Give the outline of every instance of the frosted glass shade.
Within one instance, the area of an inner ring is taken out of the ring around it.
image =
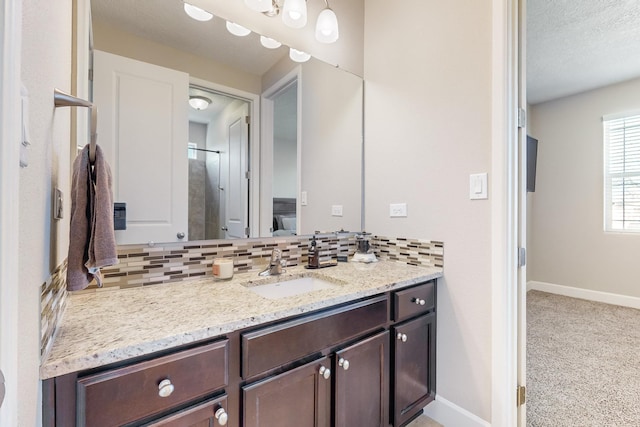
[[[292,48],[290,48],[290,50],[289,55],[292,60],[296,62],[305,62],[309,60],[311,56],[311,55],[305,52]]]
[[[208,21],[213,18],[213,14],[210,13],[200,8],[185,2],[184,5],[184,9],[185,13],[193,19],[200,21]]]
[[[276,49],[282,45],[281,43],[273,39],[264,36],[260,36],[260,41],[262,45],[266,48],[272,49]]]
[[[189,98],[189,103],[191,107],[197,110],[202,110],[207,109],[211,102],[212,101],[208,98],[201,96],[193,96]]]
[[[271,10],[272,6],[272,1],[270,0],[245,0],[245,4],[250,8],[255,11],[260,12],[267,12]]]
[[[317,41],[324,43],[332,43],[338,40],[339,36],[338,22],[336,14],[329,8],[325,8],[319,15],[316,22],[315,35]]]
[[[242,37],[247,35],[251,33],[252,32],[248,29],[238,24],[228,21],[226,23],[226,27],[229,32],[234,35]]]
[[[305,0],[285,0],[283,8],[282,19],[284,24],[292,28],[301,28],[305,26],[307,22],[307,9]]]

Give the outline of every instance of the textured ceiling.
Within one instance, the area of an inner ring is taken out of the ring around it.
[[[534,104],[635,78],[640,76],[640,2],[636,0],[527,0],[527,71],[527,99],[529,104]]]

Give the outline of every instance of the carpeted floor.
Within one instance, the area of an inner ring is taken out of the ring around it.
[[[407,427],[443,427],[442,425],[436,422],[430,418],[424,415],[423,415],[417,418],[416,419],[406,426]]]
[[[640,427],[640,310],[587,301],[536,291],[528,291],[527,296],[527,426],[532,427]]]

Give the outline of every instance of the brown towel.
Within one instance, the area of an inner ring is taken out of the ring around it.
[[[104,157],[100,147],[96,145],[95,161],[92,169],[89,159],[89,145],[86,145],[74,161],[73,168],[71,198],[71,218],[67,276],[67,289],[71,291],[85,289],[95,277],[98,286],[102,286],[102,277],[100,273],[100,268],[118,263],[115,238],[113,226],[112,178],[110,168]]]

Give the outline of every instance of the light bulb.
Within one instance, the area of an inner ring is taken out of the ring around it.
[[[200,21],[208,21],[213,18],[213,14],[210,13],[198,7],[185,2],[184,5],[184,9],[185,13],[193,19]]]
[[[318,41],[324,43],[332,43],[338,40],[339,34],[338,23],[336,15],[330,8],[325,8],[319,15],[316,23],[315,36]]]
[[[226,23],[226,27],[229,32],[234,35],[242,37],[247,35],[251,33],[252,32],[248,29],[238,24],[228,21]]]
[[[292,28],[301,28],[305,26],[307,21],[307,9],[305,0],[285,0],[282,17],[284,24]]]
[[[290,48],[290,50],[289,55],[292,60],[296,62],[305,62],[309,60],[311,56],[311,55],[305,52],[298,50],[294,48]]]
[[[281,43],[273,39],[264,36],[260,36],[260,41],[262,45],[266,48],[273,49],[275,49],[281,46]]]

